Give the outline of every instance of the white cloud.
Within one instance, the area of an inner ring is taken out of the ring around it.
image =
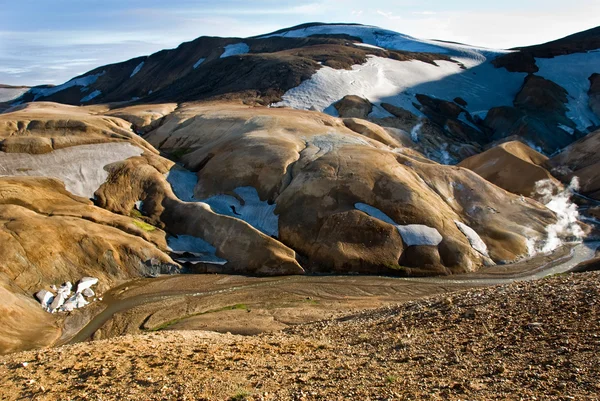
[[[12,75],[22,74],[30,71],[30,69],[28,68],[8,67],[0,67],[0,73],[2,73]]]

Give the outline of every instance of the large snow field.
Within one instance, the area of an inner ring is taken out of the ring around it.
[[[468,103],[467,110],[473,114],[485,114],[490,108],[503,105],[510,106],[523,81],[526,74],[508,72],[504,69],[497,69],[487,61],[466,70],[456,63],[447,61],[436,61],[438,66],[416,60],[406,61],[399,61],[386,58],[371,56],[364,65],[354,65],[351,70],[338,70],[328,67],[322,67],[309,79],[284,94],[282,101],[272,105],[276,107],[283,106],[299,109],[309,109],[313,107],[320,111],[325,111],[335,115],[335,110],[331,105],[347,95],[355,95],[366,98],[377,105],[382,102],[390,103],[419,115],[421,114],[412,104],[417,101],[413,95],[421,93],[447,100],[461,97]],[[381,108],[375,107],[375,117],[388,115]]]
[[[588,92],[590,87],[589,77],[594,73],[600,73],[600,49],[586,53],[578,53],[556,57],[548,59],[536,58],[536,63],[540,70],[536,74],[554,82],[567,90],[569,101],[567,105],[568,109],[567,116],[574,121],[578,129],[584,132],[586,128],[593,125],[600,125],[600,119],[593,113],[588,104],[589,100]]]

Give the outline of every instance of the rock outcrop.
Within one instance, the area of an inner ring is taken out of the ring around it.
[[[0,115],[0,151],[10,153],[41,154],[73,146],[106,143],[128,142],[145,151],[152,152],[157,152],[130,129],[131,124],[119,118],[109,117],[93,113],[91,109],[47,102],[36,102],[13,107]]]
[[[597,130],[569,146],[560,153],[547,161],[547,166],[553,174],[564,182],[570,182],[573,177],[578,177],[581,193],[600,201],[600,130]]]
[[[334,104],[334,106],[338,112],[339,116],[343,118],[355,118],[366,119],[371,112],[373,107],[371,103],[366,99],[356,96],[352,95],[348,95],[343,98]]]
[[[562,184],[548,172],[544,166],[548,159],[547,157],[519,141],[510,141],[494,147],[482,153],[463,160],[458,166],[470,169],[488,181],[510,192],[529,197],[535,197],[536,182],[543,180],[550,180],[557,189],[562,188]]]

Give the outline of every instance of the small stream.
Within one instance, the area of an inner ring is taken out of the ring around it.
[[[162,291],[150,294],[144,294],[123,299],[108,292],[102,302],[106,305],[105,309],[97,315],[73,337],[64,343],[71,344],[86,341],[100,328],[116,314],[149,303],[187,297],[202,297],[228,293],[255,288],[276,286],[283,283],[294,282],[310,284],[316,282],[325,283],[341,276],[288,276],[279,278],[266,278],[259,282],[206,291],[189,290],[185,291]],[[535,280],[551,275],[567,272],[580,263],[593,258],[597,249],[600,245],[600,241],[577,244],[572,248],[570,254],[558,261],[550,262],[529,273],[522,275],[486,278],[453,278],[439,277],[409,278],[385,277],[390,280],[402,280],[416,283],[461,285],[486,286],[507,284],[517,281]],[[352,276],[353,280],[367,282],[373,276]]]

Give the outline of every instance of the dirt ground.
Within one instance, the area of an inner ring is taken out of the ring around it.
[[[127,334],[137,334],[150,331],[181,330],[202,330],[226,333],[250,335],[282,329],[290,326],[334,318],[366,310],[437,294],[471,288],[476,284],[434,283],[417,282],[387,277],[365,276],[297,276],[274,278],[262,278],[226,275],[183,275],[133,281],[106,294],[101,305],[96,305],[97,309],[107,307],[104,311],[88,311],[91,322],[72,339],[68,339],[74,330],[66,330],[65,341],[77,342],[92,338],[96,340]],[[66,325],[81,326],[81,315],[75,313],[67,320]]]
[[[133,280],[103,295],[103,301],[69,315],[64,323],[65,330],[60,344],[73,343],[90,339],[104,339],[127,334],[137,334],[150,331],[179,330],[199,330],[248,335],[277,330],[295,325],[330,319],[370,309],[439,294],[486,286],[524,276],[572,260],[567,246],[550,255],[540,256],[521,263],[493,266],[480,273],[442,278],[407,279],[373,276],[297,276],[262,278],[245,276],[212,274],[164,276],[159,278]]]
[[[0,358],[0,397],[7,400],[20,399],[52,400],[61,399],[88,400],[131,399],[245,400],[528,400],[599,400],[600,389],[600,272],[562,276],[429,297],[336,319],[296,326],[280,331],[251,336],[190,331],[162,331],[11,355]],[[249,313],[231,308],[234,313]]]

